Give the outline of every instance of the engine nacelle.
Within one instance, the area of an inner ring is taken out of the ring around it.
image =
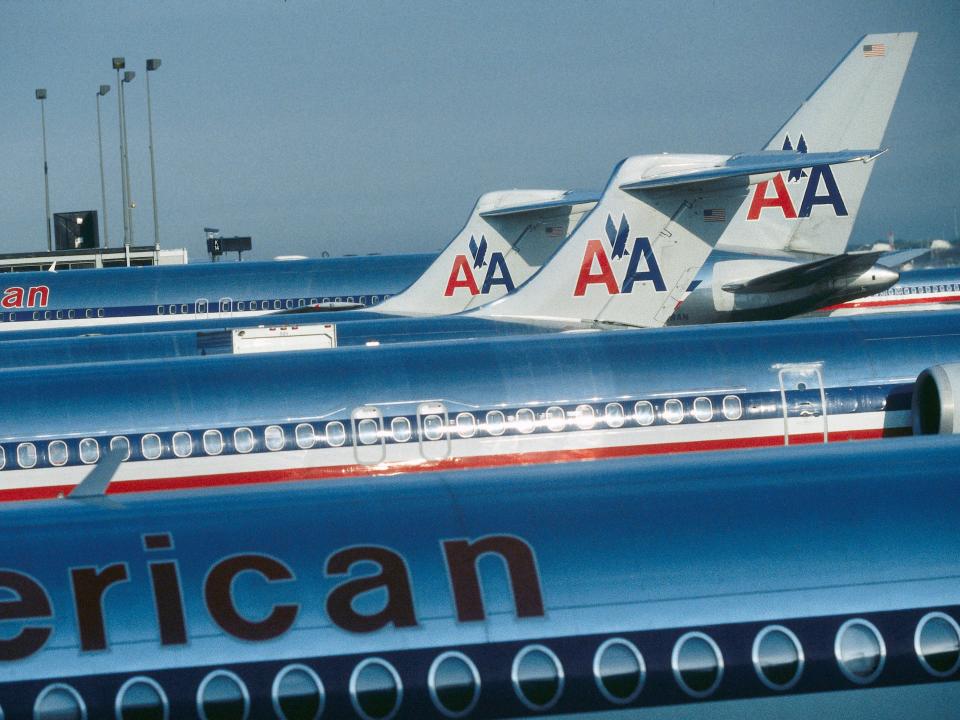
[[[920,373],[915,384],[912,399],[912,425],[914,434],[955,434],[960,432],[960,417],[957,413],[957,408],[960,402],[960,363],[953,363],[933,366]]]

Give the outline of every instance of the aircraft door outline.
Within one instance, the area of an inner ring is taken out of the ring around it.
[[[358,463],[365,465],[374,465],[384,461],[386,453],[382,413],[378,408],[370,406],[355,408],[351,413],[351,426],[353,440],[354,454]]]
[[[828,442],[827,410],[821,364],[802,364],[777,367],[784,427],[784,445],[791,445],[791,436],[822,434],[822,442]],[[820,440],[811,440],[811,442],[820,442]]]
[[[418,433],[421,456],[427,460],[441,460],[450,456],[451,450],[450,432],[447,409],[444,403],[437,401],[421,403],[417,407],[417,415]]]

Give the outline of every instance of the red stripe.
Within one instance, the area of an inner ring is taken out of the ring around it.
[[[110,484],[108,494],[177,490],[311,480],[324,480],[363,476],[379,476],[418,472],[497,467],[702,451],[744,449],[784,445],[783,435],[767,436],[623,446],[503,454],[488,456],[461,457],[430,461],[424,460],[376,466],[354,465],[287,468],[272,470],[132,480]],[[0,502],[26,500],[53,499],[67,494],[75,485],[14,488],[0,490]],[[911,434],[909,427],[893,427],[831,432],[829,438],[830,442],[873,439]],[[789,436],[791,445],[822,443],[822,432]]]
[[[910,297],[900,297],[895,299],[883,300],[873,300],[853,301],[836,305],[821,308],[821,311],[831,311],[839,309],[882,307],[901,305],[931,304],[960,302],[960,295],[946,295],[944,296]]]

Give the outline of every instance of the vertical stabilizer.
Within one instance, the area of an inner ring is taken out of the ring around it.
[[[825,152],[848,148],[879,148],[917,37],[916,33],[868,34],[857,42],[830,74],[769,141],[765,149],[773,151]],[[836,167],[816,166],[784,172],[755,186],[743,211],[734,220],[719,247],[768,251],[784,250],[834,255],[845,250],[874,163],[856,163]]]
[[[597,195],[561,190],[509,190],[486,193],[479,198],[466,224],[419,279],[401,293],[376,306],[374,312],[401,315],[443,315],[457,313],[501,297],[517,288],[542,266],[582,217],[596,204]]]
[[[746,186],[704,192],[698,187],[671,187],[646,190],[626,190],[620,187],[661,168],[710,167],[727,160],[725,156],[678,156],[656,155],[629,157],[616,168],[599,202],[552,258],[528,283],[511,295],[477,310],[474,316],[504,319],[544,319],[561,321],[615,323],[636,326],[658,326],[664,324],[689,283],[702,264],[745,197]]]

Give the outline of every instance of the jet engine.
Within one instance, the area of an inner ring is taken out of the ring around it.
[[[957,408],[960,403],[960,362],[933,366],[920,373],[915,384],[912,399],[912,425],[914,434],[955,434],[960,432],[960,417],[957,413]]]

